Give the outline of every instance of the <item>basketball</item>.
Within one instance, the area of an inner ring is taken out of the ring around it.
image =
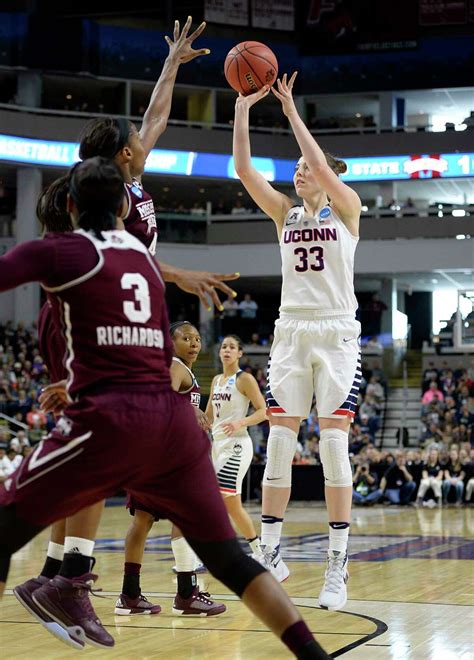
[[[238,44],[230,50],[225,60],[224,69],[225,76],[230,86],[235,90],[246,96],[257,91],[265,85],[273,86],[278,74],[278,63],[275,55],[271,49],[261,42],[253,41],[245,41]]]

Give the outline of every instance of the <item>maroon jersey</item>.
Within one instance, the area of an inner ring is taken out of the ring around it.
[[[140,181],[134,179],[131,184],[124,183],[126,195],[128,202],[128,211],[124,220],[125,228],[146,246],[153,256],[156,251],[157,235],[158,237],[156,219],[153,201],[150,195],[144,189]]]
[[[178,393],[188,396],[192,405],[199,408],[201,399],[200,387],[194,374],[190,368],[178,357],[174,356],[172,359],[182,365],[189,373],[192,380],[192,384],[187,390],[181,391]]]
[[[54,323],[53,316],[52,304],[48,297],[48,301],[44,304],[39,313],[38,320],[38,337],[40,353],[49,371],[51,381],[56,382],[65,379],[67,375],[64,363],[66,349],[66,345],[62,334],[59,327]]]
[[[169,366],[171,362],[172,350],[164,292],[164,284],[158,267],[142,243],[125,231],[116,230],[103,232],[104,240],[99,240],[91,233],[80,230],[72,233],[49,234],[45,239],[22,244],[0,258],[0,292],[30,281],[39,281],[50,295],[53,312],[53,321],[61,330],[65,340],[68,389],[71,395],[108,384],[146,384],[170,387]]]

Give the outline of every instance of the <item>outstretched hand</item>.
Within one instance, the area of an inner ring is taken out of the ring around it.
[[[188,16],[187,20],[181,32],[179,21],[175,20],[173,36],[173,40],[165,35],[165,39],[170,49],[169,57],[174,60],[179,64],[188,62],[199,56],[210,54],[210,49],[204,48],[195,50],[192,46],[193,42],[200,36],[206,27],[206,23],[202,22],[197,29],[188,36],[188,33],[192,23],[192,17]]]
[[[224,310],[222,304],[217,294],[216,289],[218,289],[228,296],[236,297],[236,292],[226,285],[223,281],[234,280],[240,278],[240,273],[218,274],[205,271],[198,271],[179,269],[173,280],[178,287],[187,292],[198,296],[201,302],[206,308],[210,309],[213,303],[220,311]]]
[[[267,96],[270,91],[270,87],[268,85],[264,85],[260,90],[251,94],[245,96],[240,93],[236,100],[236,109],[240,107],[250,108],[251,107],[260,100],[266,96]]]
[[[288,81],[286,72],[282,77],[282,79],[277,79],[278,92],[273,86],[271,90],[275,97],[279,99],[282,105],[283,112],[287,117],[294,112],[297,112],[292,95],[292,90],[298,72],[296,70]]]

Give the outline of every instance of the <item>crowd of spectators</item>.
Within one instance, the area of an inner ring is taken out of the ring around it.
[[[27,455],[37,443],[41,441],[54,424],[53,418],[40,410],[38,399],[41,389],[49,382],[47,370],[44,364],[38,348],[36,327],[25,328],[21,323],[15,326],[11,321],[0,326],[0,410],[7,418],[0,417],[0,482],[4,481],[17,467],[23,456]]]

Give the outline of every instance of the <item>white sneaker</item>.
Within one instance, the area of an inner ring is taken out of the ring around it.
[[[319,603],[320,607],[330,610],[340,610],[346,604],[347,598],[347,589],[346,585],[349,575],[347,569],[347,563],[348,559],[347,555],[335,551],[328,554],[328,563],[325,575],[325,583],[319,595]]]
[[[287,566],[282,559],[279,550],[279,545],[276,549],[270,546],[262,545],[260,547],[262,555],[255,555],[254,558],[260,563],[269,571],[270,571],[277,581],[281,583],[289,577],[290,572]]]

